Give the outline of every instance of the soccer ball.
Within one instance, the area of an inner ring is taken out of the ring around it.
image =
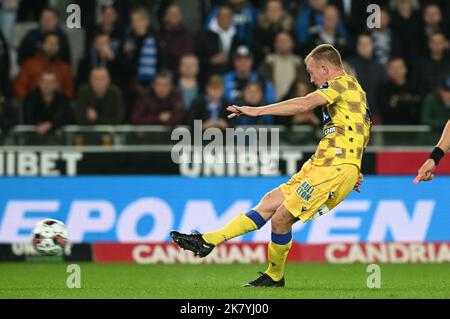
[[[33,230],[33,234],[32,243],[34,248],[40,255],[47,256],[53,256],[57,255],[59,256],[63,254],[65,248],[68,243],[68,232],[65,225],[61,222],[57,220],[53,219],[46,219],[41,221],[36,224]]]

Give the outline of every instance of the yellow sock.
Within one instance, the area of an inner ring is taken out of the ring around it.
[[[240,214],[232,220],[222,228],[217,231],[203,234],[203,239],[210,244],[217,245],[225,241],[244,234],[257,229],[260,228],[251,218],[244,214]]]
[[[285,261],[286,263],[287,256],[292,245],[292,240],[283,245],[277,244],[271,241],[268,246],[268,254],[269,264],[268,269],[264,272],[268,275],[274,280],[277,281],[281,280],[284,275]]]

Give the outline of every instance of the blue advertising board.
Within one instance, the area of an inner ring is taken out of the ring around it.
[[[115,177],[62,177],[28,178],[22,177],[0,178],[0,242],[29,242],[32,226],[42,218],[55,218],[67,224],[72,242],[162,242],[170,240],[169,232],[173,229],[189,232],[193,229],[203,232],[215,230],[240,213],[244,213],[252,208],[266,192],[286,181],[283,177],[213,177],[195,178],[159,176]],[[305,243],[358,242],[387,242],[394,241],[411,242],[434,241],[450,241],[450,213],[449,194],[450,177],[438,176],[432,182],[413,185],[412,176],[394,177],[366,176],[361,193],[354,192],[333,211],[305,224],[299,222],[292,227],[294,240]],[[260,230],[233,240],[240,241],[264,242],[270,240],[270,222]]]

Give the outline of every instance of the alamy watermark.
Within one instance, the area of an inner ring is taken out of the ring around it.
[[[194,125],[192,130],[182,127],[177,128],[172,131],[171,138],[172,141],[179,141],[172,147],[171,154],[172,161],[177,164],[234,164],[257,165],[263,166],[272,171],[278,170],[280,157],[279,146],[279,128],[275,127],[251,127],[227,128],[224,130],[217,128],[209,128],[202,130],[202,120],[195,120]]]
[[[77,288],[81,288],[81,269],[79,265],[77,264],[69,264],[66,269],[66,272],[70,274],[69,275],[66,280],[66,286],[70,289]]]
[[[379,265],[375,264],[369,264],[367,267],[366,272],[371,274],[367,277],[366,284],[369,289],[380,288],[381,288],[381,269]]]
[[[68,15],[66,19],[66,24],[67,28],[72,29],[80,29],[81,27],[81,9],[79,5],[75,4],[69,4],[66,8],[66,12]]]
[[[379,5],[375,4],[369,4],[366,9],[366,12],[370,14],[367,18],[366,23],[367,28],[370,29],[381,28],[381,9]]]

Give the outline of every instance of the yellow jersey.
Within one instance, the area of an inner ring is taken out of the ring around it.
[[[345,74],[327,82],[312,94],[318,94],[325,98],[328,103],[322,107],[323,117],[323,128],[324,136],[320,142],[315,153],[311,158],[312,164],[320,166],[328,166],[346,163],[355,164],[360,170],[363,152],[369,142],[371,125],[371,115],[367,103],[366,94],[356,79],[353,76]]]

